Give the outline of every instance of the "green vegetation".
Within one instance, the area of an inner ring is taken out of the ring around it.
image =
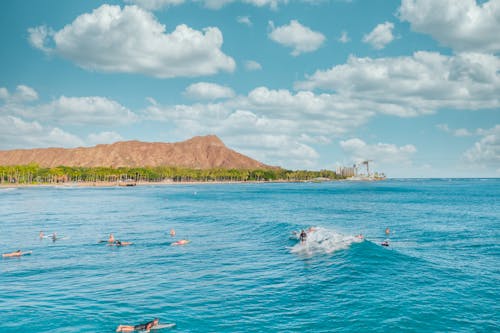
[[[116,168],[106,167],[70,167],[62,166],[50,168],[43,168],[35,164],[14,166],[0,166],[0,183],[31,184],[48,184],[74,182],[115,182],[124,181],[147,182],[158,182],[169,181],[178,182],[201,181],[205,182],[220,181],[309,181],[319,179],[342,179],[341,176],[330,170],[314,171],[308,171],[304,170],[294,171],[282,169],[263,169],[251,170],[229,169],[211,169],[207,170],[170,167],[137,167],[133,168],[125,167]]]

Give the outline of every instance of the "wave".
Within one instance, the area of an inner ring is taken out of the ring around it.
[[[299,242],[290,249],[291,253],[311,256],[318,254],[330,254],[337,251],[347,249],[354,243],[360,243],[364,241],[362,237],[351,235],[345,235],[330,229],[319,227],[313,227],[307,233],[307,239],[304,243]],[[298,233],[295,233],[298,239]]]

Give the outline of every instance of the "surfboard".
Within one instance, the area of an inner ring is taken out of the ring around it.
[[[163,324],[159,324],[155,326],[151,327],[151,330],[157,330],[171,328],[175,327],[177,325],[174,323],[167,323]],[[145,330],[141,330],[137,332],[148,332]]]

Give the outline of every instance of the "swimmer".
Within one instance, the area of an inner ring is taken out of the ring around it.
[[[137,325],[119,325],[116,330],[116,332],[126,332],[141,331],[150,332],[150,330],[159,324],[159,320],[160,319],[156,318],[155,319],[146,323]]]
[[[301,232],[299,236],[300,242],[303,243],[306,241],[307,237],[307,233],[303,230],[301,230]]]
[[[170,236],[173,237],[175,237],[176,233],[174,229],[172,227],[170,231]]]
[[[173,246],[181,245],[185,245],[189,243],[191,241],[184,239],[177,241],[171,244]]]
[[[359,239],[364,239],[364,236],[362,234],[358,234],[356,237]]]
[[[57,235],[56,232],[54,232],[51,237],[51,238],[54,243],[57,239]]]
[[[385,234],[388,235],[390,234],[390,229],[388,226],[385,230]]]
[[[108,239],[108,243],[112,244],[116,241],[115,240],[113,233],[110,233],[110,235]]]
[[[39,238],[42,239],[44,238],[44,234],[43,231],[40,231],[39,234]]]

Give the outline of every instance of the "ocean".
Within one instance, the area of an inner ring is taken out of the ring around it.
[[[119,324],[140,324],[158,317],[163,323],[175,323],[176,327],[155,332],[500,332],[500,179],[394,179],[377,182],[274,183],[176,185],[98,188],[61,187],[0,188],[0,252],[32,251],[32,255],[0,259],[0,332],[113,332]],[[131,246],[117,247],[98,242],[107,239],[111,232],[118,240],[134,242]],[[293,232],[315,227],[303,245],[298,241]],[[60,240],[39,239],[40,230],[47,235],[56,232]],[[178,239],[190,239],[190,243],[183,246],[171,246]],[[168,235],[171,228],[176,230],[175,238]],[[380,246],[387,239],[389,247]]]

